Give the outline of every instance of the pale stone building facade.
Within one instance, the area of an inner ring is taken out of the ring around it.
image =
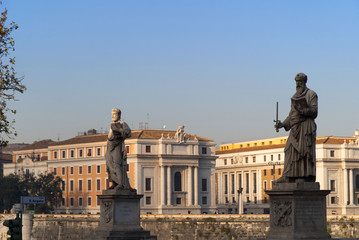
[[[216,206],[214,201],[215,197],[214,187],[215,183],[214,173],[215,161],[215,143],[211,140],[183,132],[183,127],[181,131],[147,130],[138,130],[132,131],[132,137],[125,140],[127,153],[128,173],[131,186],[144,196],[141,200],[141,212],[154,214],[161,213],[169,214],[208,213],[214,213]],[[92,131],[92,133],[58,142],[48,143],[46,147],[33,144],[14,152],[13,163],[7,165],[5,174],[15,173],[19,174],[32,172],[36,174],[51,172],[60,177],[64,182],[62,187],[63,197],[56,210],[59,213],[99,213],[99,202],[98,195],[109,186],[108,176],[106,170],[105,155],[107,147],[107,134],[98,134]]]
[[[245,213],[267,213],[269,208],[268,197],[265,193],[265,189],[271,189],[273,179],[276,179],[282,175],[284,160],[284,150],[286,138],[274,138],[255,141],[221,145],[219,150],[215,150],[218,157],[216,161],[216,200],[219,211],[233,213],[238,212],[238,201],[239,197],[238,190],[243,187],[242,197]],[[355,131],[355,135],[348,137],[323,137],[317,138],[316,153],[316,181],[320,183],[321,189],[329,189],[333,191],[327,196],[327,208],[328,214],[359,214],[359,131]],[[275,170],[272,169],[274,164]]]

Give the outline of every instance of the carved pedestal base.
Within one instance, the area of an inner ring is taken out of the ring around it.
[[[331,236],[328,234],[326,224],[326,196],[329,194],[330,190],[319,190],[319,183],[309,182],[305,182],[303,183],[278,183],[274,184],[273,189],[265,192],[269,195],[270,201],[270,228],[266,238],[267,240],[288,239],[286,240],[313,239],[331,239]]]
[[[152,239],[158,239],[155,237],[151,237],[149,231],[144,231],[140,225],[140,200],[144,195],[137,195],[136,191],[122,190],[116,190],[112,189],[110,190],[104,190],[102,195],[98,195],[100,202],[100,224],[96,231],[96,235],[95,239],[120,240],[124,239],[129,240]]]

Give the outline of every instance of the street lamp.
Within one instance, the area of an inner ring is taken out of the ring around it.
[[[278,162],[268,162],[268,165],[272,165],[273,167],[273,183],[275,180],[275,165],[279,165],[282,163]]]
[[[237,189],[238,197],[238,214],[243,214],[243,208],[242,193],[243,189],[241,186],[238,191]]]

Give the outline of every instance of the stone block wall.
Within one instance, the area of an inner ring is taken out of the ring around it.
[[[269,215],[239,215],[233,214],[205,215],[198,215],[192,214],[186,215],[141,215],[141,224],[144,229],[151,231],[151,235],[157,235],[158,240],[185,240],[224,239],[257,239],[264,238],[269,228]],[[99,215],[62,215],[58,214],[52,215],[37,214],[34,218],[32,233],[32,240],[50,240],[55,239],[59,240],[86,239],[92,239],[99,222]],[[338,238],[359,239],[359,215],[328,215],[328,221],[327,225],[328,231],[334,238]],[[16,217],[8,213],[0,216],[0,240],[6,239],[6,234],[7,228],[2,226],[3,220]]]

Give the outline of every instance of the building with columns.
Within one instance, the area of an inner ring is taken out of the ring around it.
[[[246,213],[267,213],[269,210],[268,196],[264,193],[266,189],[270,190],[272,186],[272,181],[280,177],[283,171],[284,157],[284,149],[286,141],[286,137],[245,142],[224,144],[216,151],[217,158],[216,163],[216,200],[217,206],[220,212],[229,213],[234,213],[238,212],[238,199],[242,198],[244,211]],[[317,138],[316,145],[316,181],[320,183],[321,189],[328,189],[333,191],[327,196],[327,208],[328,214],[359,214],[359,131],[355,131],[355,135],[347,137],[336,137],[330,136]],[[243,188],[242,194],[238,194],[239,188]]]
[[[138,194],[144,195],[141,201],[141,213],[171,213],[175,214],[202,213],[214,213],[215,207],[214,176],[215,158],[215,144],[212,140],[183,132],[183,125],[176,131],[152,130],[138,130],[132,131],[132,136],[125,140],[127,153],[128,173],[131,186],[137,190]],[[106,170],[105,155],[107,148],[107,134],[98,134],[93,129],[84,135],[57,142],[48,141],[46,146],[38,143],[30,145],[13,153],[13,163],[5,165],[6,175],[11,173],[20,174],[30,172],[39,173],[35,165],[41,163],[42,169],[41,173],[51,172],[60,177],[65,182],[62,186],[63,194],[62,201],[57,205],[56,213],[99,213],[99,202],[98,195],[109,186],[108,176]]]

